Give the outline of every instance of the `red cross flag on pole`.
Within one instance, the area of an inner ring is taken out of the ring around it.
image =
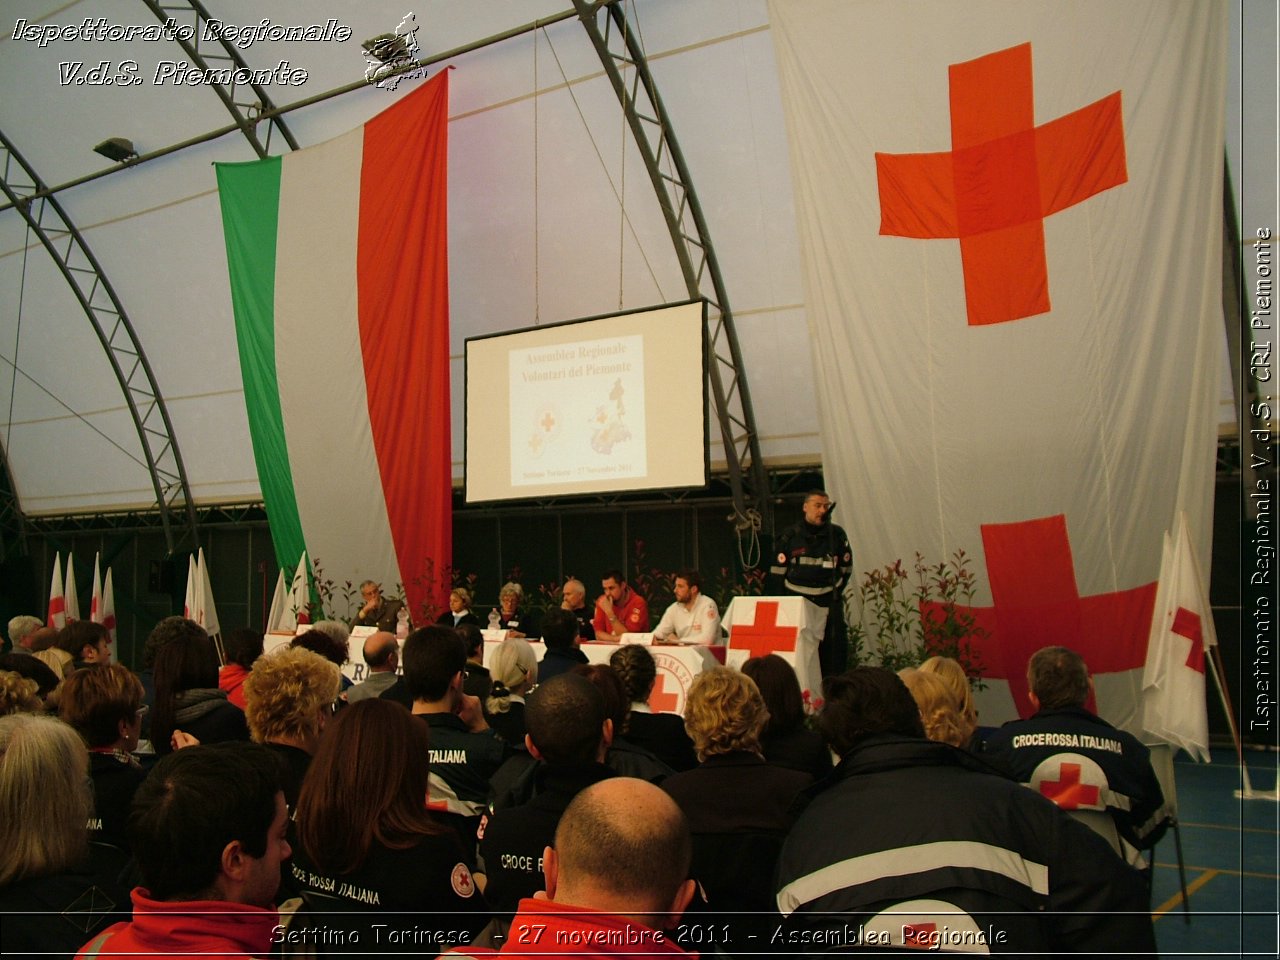
[[[1221,226],[1228,5],[1222,0],[1178,4],[1160,0],[1019,0],[917,0],[768,0],[794,183],[806,315],[827,491],[838,501],[860,572],[921,556],[932,565],[965,551],[979,586],[971,605],[991,634],[981,642],[987,687],[977,698],[984,723],[1001,723],[1025,708],[1025,659],[1039,646],[1060,642],[1081,652],[1093,672],[1098,711],[1108,721],[1140,735],[1142,677],[1163,533],[1182,510],[1207,569],[1223,334],[1221,299]]]
[[[1176,536],[1166,537],[1144,672],[1142,697],[1143,725],[1151,734],[1205,762],[1210,760],[1209,749],[1205,673],[1205,651],[1218,643],[1203,580],[1191,544],[1185,516],[1180,516]]]
[[[46,625],[59,630],[65,627],[67,622],[60,554],[55,554],[55,562],[52,575],[50,590],[50,595]]]

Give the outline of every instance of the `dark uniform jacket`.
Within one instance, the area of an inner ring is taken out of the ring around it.
[[[1113,954],[1156,951],[1146,886],[1142,876],[1122,861],[1099,836],[1058,809],[1052,802],[1001,776],[977,758],[948,745],[915,738],[867,736],[851,750],[830,777],[809,789],[810,800],[784,844],[779,862],[777,905],[787,919],[786,935],[799,943],[814,930],[857,929],[888,909],[916,899],[941,901],[962,910],[985,935],[992,953],[1085,952]],[[970,922],[959,915],[936,918],[936,930],[956,930]]]
[[[805,597],[821,607],[830,607],[832,595],[849,579],[852,572],[852,553],[845,531],[837,525],[828,523],[817,526],[801,521],[782,533],[775,542],[773,560],[766,583],[766,590],[775,595],[790,593]]]
[[[1162,789],[1151,765],[1149,749],[1129,733],[1117,729],[1082,707],[1039,711],[1029,719],[1008,722],[986,739],[984,758],[1026,786],[1033,787],[1066,809],[1106,809],[1112,816],[1122,837],[1137,848],[1150,847],[1165,830]],[[1072,755],[1093,761],[1105,778],[1105,785],[1098,784]]]

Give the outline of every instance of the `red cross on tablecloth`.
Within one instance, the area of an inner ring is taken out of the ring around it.
[[[1026,43],[949,67],[952,150],[948,152],[909,154],[876,153],[883,235],[917,238],[959,238],[969,325],[1001,323],[1050,311],[1043,219],[1127,180],[1120,91],[1038,127],[1034,122],[1031,44]]]
[[[754,610],[754,622],[750,624],[735,622],[730,631],[730,648],[747,650],[750,657],[764,656],[773,653],[794,653],[800,626],[777,625],[779,606],[777,601],[760,600],[756,604]]]
[[[1205,656],[1200,615],[1180,606],[1176,611],[1174,621],[1171,628],[1172,632],[1181,636],[1191,641],[1191,647],[1185,665],[1201,674],[1205,673],[1204,660]]]
[[[1058,781],[1042,780],[1039,786],[1040,792],[1062,809],[1067,810],[1097,808],[1100,788],[1081,782],[1082,767],[1079,763],[1063,762],[1060,766]]]
[[[1080,597],[1076,583],[1071,548],[1063,514],[1011,524],[985,524],[981,527],[988,577],[995,605],[985,608],[958,608],[968,610],[987,635],[971,642],[971,656],[981,666],[984,679],[1006,679],[1019,714],[1025,718],[1032,712],[1027,697],[1026,667],[1031,654],[1042,647],[1060,645],[1078,651],[1093,674],[1113,673],[1143,667],[1155,598],[1156,582],[1112,593]],[[940,604],[923,605],[925,615],[942,616]],[[1091,695],[1087,708],[1097,711]]]
[[[679,693],[666,692],[667,675],[659,669],[656,680],[648,701],[650,708],[655,712],[664,712],[673,713],[678,712],[679,704]]]

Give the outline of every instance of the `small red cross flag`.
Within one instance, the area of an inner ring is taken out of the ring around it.
[[[59,630],[66,626],[66,611],[60,554],[55,554],[55,562],[52,575],[50,590],[50,595],[46,625]]]
[[[74,571],[74,556],[69,552],[66,570],[65,603],[66,619],[68,623],[80,620],[79,604]]]
[[[1180,514],[1176,536],[1165,535],[1162,563],[1143,678],[1142,703],[1142,722],[1146,731],[1204,761],[1209,761],[1207,710],[1205,684],[1205,650],[1218,642],[1203,580],[1192,547],[1185,515]]]

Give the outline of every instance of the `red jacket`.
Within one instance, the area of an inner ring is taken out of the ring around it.
[[[270,952],[280,920],[276,909],[219,901],[162,902],[151,900],[146,889],[136,888],[132,891],[133,917],[131,922],[115,924],[98,934],[82,948],[75,960],[92,960],[99,957],[137,956],[183,958],[215,955],[225,958],[263,957]]]

